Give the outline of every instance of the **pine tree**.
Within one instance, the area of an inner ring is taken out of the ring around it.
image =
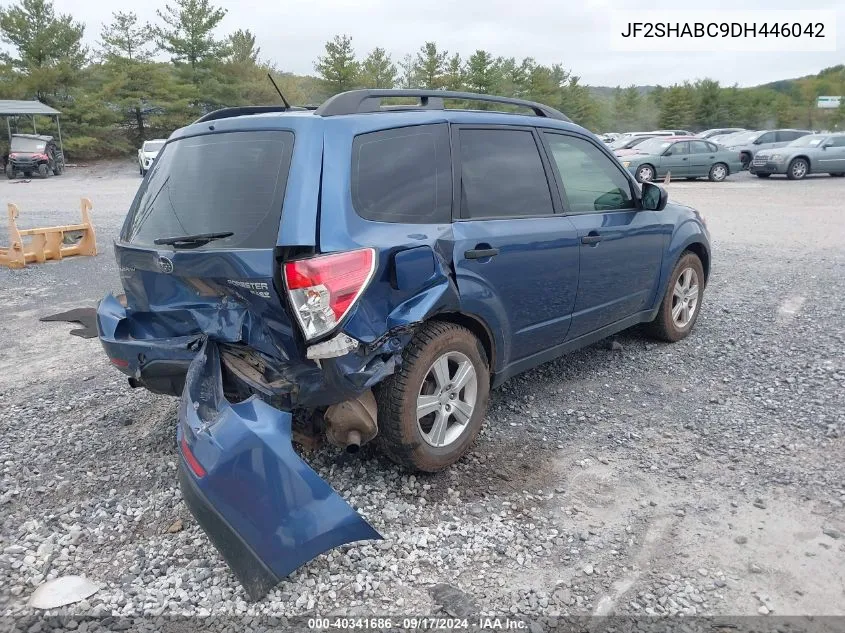
[[[382,48],[375,48],[364,60],[361,65],[361,84],[367,88],[392,88],[396,85],[397,79],[397,67],[392,61],[390,55]]]
[[[465,69],[465,81],[468,88],[472,91],[477,93],[486,94],[492,93],[496,85],[497,79],[495,61],[489,52],[482,50],[476,50],[467,61]]]
[[[192,70],[225,54],[226,50],[224,43],[216,39],[213,32],[226,15],[226,10],[211,5],[209,0],[172,0],[172,4],[167,4],[164,11],[157,10],[157,14],[164,24],[154,28],[153,32],[161,49],[169,53],[174,63],[187,63]]]
[[[239,29],[229,36],[228,50],[229,54],[229,61],[238,64],[243,64],[248,66],[257,64],[260,47],[256,47],[256,36],[249,30],[243,30]]]
[[[445,51],[439,51],[435,42],[426,42],[416,54],[416,60],[414,66],[414,70],[417,80],[419,86],[426,89],[435,89],[442,88],[445,82],[445,77],[448,53]]]
[[[21,0],[18,5],[0,10],[0,40],[11,46],[13,52],[0,52],[0,60],[10,66],[12,71],[23,76],[24,80],[22,87],[26,93],[44,101],[66,98],[69,87],[78,83],[81,71],[87,59],[88,51],[82,43],[85,25],[74,21],[70,15],[62,14],[56,15],[51,0]]]
[[[444,86],[447,90],[460,91],[464,90],[464,77],[463,64],[459,53],[455,53],[449,58],[444,75]]]
[[[333,39],[325,44],[325,55],[318,58],[314,68],[322,78],[331,94],[335,94],[352,89],[357,85],[359,73],[359,64],[356,60],[354,51],[352,47],[352,37],[345,35],[336,35]]]
[[[111,24],[104,25],[101,32],[101,54],[104,59],[125,59],[131,61],[148,61],[154,53],[147,36],[151,29],[150,24],[139,24],[137,16],[134,12],[118,12],[113,12],[113,20]]]

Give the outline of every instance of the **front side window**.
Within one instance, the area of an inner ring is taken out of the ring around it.
[[[491,129],[464,129],[459,132],[461,170],[461,217],[466,218],[505,218],[553,215],[552,197],[539,150],[532,132],[523,130]]]
[[[153,246],[155,239],[213,233],[232,233],[227,237],[201,245],[199,249],[272,248],[276,243],[294,140],[293,132],[286,131],[245,131],[208,134],[173,141],[162,150],[135,198],[124,225],[122,239],[134,244]]]
[[[838,135],[836,136],[832,136],[828,138],[827,145],[829,147],[845,147],[845,135]]]
[[[756,139],[755,144],[764,144],[776,142],[776,132],[768,132],[761,135]]]
[[[451,221],[452,182],[449,132],[447,124],[436,124],[397,128],[359,135],[353,140],[351,173],[353,206],[361,217],[374,221],[400,223],[447,223]]]
[[[612,160],[591,143],[583,139],[572,136],[550,133],[545,134],[554,162],[561,179],[568,203],[569,210],[574,213],[585,213],[632,209],[636,206],[629,181]]]

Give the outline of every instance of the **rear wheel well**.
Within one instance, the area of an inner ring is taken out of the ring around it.
[[[710,272],[710,258],[707,250],[703,244],[697,242],[689,244],[685,250],[685,252],[693,252],[701,261],[705,276],[705,283],[707,282]]]
[[[493,373],[495,365],[495,345],[493,341],[492,335],[486,325],[478,318],[461,313],[439,313],[433,317],[433,320],[441,321],[462,326],[472,332],[480,342],[486,354],[491,374]]]

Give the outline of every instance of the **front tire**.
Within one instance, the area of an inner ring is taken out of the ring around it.
[[[487,408],[490,386],[490,375],[487,357],[478,339],[467,329],[454,324],[431,321],[424,324],[405,348],[401,367],[376,388],[379,434],[376,439],[382,450],[391,460],[410,470],[429,472],[441,471],[459,460],[471,447],[478,435]]]
[[[679,259],[670,277],[657,315],[653,321],[647,324],[646,329],[652,337],[669,342],[676,342],[688,336],[697,321],[703,296],[705,277],[701,260],[694,253],[687,251]]]
[[[5,169],[5,172],[8,179],[11,180],[15,179],[16,175],[16,171],[11,164],[8,164]]]
[[[717,163],[712,165],[708,175],[708,179],[712,182],[720,182],[724,181],[728,174],[728,167],[723,163]]]
[[[830,176],[833,177],[845,177],[845,172],[839,172],[835,173],[831,173]]]
[[[655,169],[651,165],[645,164],[647,165],[642,165],[637,169],[635,177],[637,181],[641,183],[646,182],[650,182],[654,181],[655,175]]]
[[[50,171],[49,173],[48,166],[45,164],[40,164],[38,167],[38,173],[40,178],[44,179],[48,178]]]
[[[791,161],[787,170],[787,178],[791,180],[799,180],[804,178],[809,171],[809,164],[805,159],[797,158]]]

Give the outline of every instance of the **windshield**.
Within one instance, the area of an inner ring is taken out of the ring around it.
[[[144,152],[157,152],[161,150],[165,143],[162,141],[149,141],[144,143]]]
[[[19,152],[40,153],[45,151],[46,147],[46,141],[39,139],[24,138],[18,137],[12,137],[11,152]]]
[[[137,194],[124,224],[121,239],[134,244],[153,246],[154,239],[211,233],[232,233],[228,237],[210,242],[200,247],[205,250],[232,248],[272,248],[276,242],[294,139],[290,131],[245,131],[210,134],[178,140],[169,144],[161,151]]]
[[[673,143],[663,138],[650,138],[637,145],[635,149],[639,153],[655,155],[660,154],[668,148]]]
[[[825,135],[808,135],[799,138],[789,143],[788,146],[795,147],[814,147],[819,146],[826,137]]]
[[[753,131],[751,132],[742,132],[729,135],[721,139],[721,144],[727,144],[736,145],[752,143],[755,139],[763,133],[761,132]]]

